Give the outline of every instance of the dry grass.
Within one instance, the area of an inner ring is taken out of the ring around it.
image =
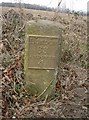
[[[29,97],[25,90],[24,85],[24,69],[23,65],[24,63],[23,59],[24,55],[24,34],[25,36],[24,23],[25,23],[29,20],[34,19],[46,19],[53,20],[55,14],[54,12],[50,12],[37,10],[30,10],[24,9],[23,11],[19,11],[19,9],[15,8],[14,7],[12,13],[10,10],[13,8],[3,7],[2,11],[3,21],[2,35],[3,45],[2,53],[3,59],[2,64],[3,76],[2,80],[3,90],[2,89],[3,96],[3,105],[1,106],[3,111],[3,117],[8,117],[12,118],[13,116],[18,118],[27,117],[80,117],[87,117],[87,109],[85,105],[86,103],[86,93],[87,89],[89,86],[86,81],[87,79],[87,27],[86,16],[77,15],[73,14],[61,13],[59,12],[54,20],[54,21],[58,22],[63,25],[65,29],[63,31],[63,38],[62,53],[61,64],[60,66],[62,71],[61,72],[61,76],[60,81],[57,85],[57,88],[59,84],[59,88],[56,89],[60,91],[61,91],[62,97],[61,99],[60,96],[60,92],[56,91],[58,92],[54,95],[58,97],[53,99],[55,100],[50,100],[48,99],[46,103],[33,97]],[[72,105],[77,106],[72,109],[72,113],[71,114],[71,109]],[[81,95],[77,93],[80,91]],[[77,111],[81,111],[82,112],[77,112]],[[1,11],[1,6],[0,9]],[[84,93],[83,95],[81,94]]]

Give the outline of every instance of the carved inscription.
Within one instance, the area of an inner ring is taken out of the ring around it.
[[[51,37],[45,36],[29,36],[29,61],[28,59],[29,63],[28,61],[29,65],[28,64],[29,68],[45,69],[55,69],[57,63],[56,62],[57,58],[58,46],[59,45],[58,41],[59,41],[58,37],[53,37],[49,36]]]

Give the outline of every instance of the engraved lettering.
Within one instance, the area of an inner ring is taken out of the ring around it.
[[[29,45],[29,68],[41,68],[41,69],[45,68],[49,69],[50,68],[55,68],[56,64],[56,54],[58,47],[57,49],[58,43],[58,38],[55,39],[54,37],[54,39],[50,37],[48,38],[44,37],[40,38],[42,37],[34,37],[30,36]]]

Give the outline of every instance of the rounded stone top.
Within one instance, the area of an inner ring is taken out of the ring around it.
[[[63,25],[59,23],[47,20],[33,20],[29,21],[26,25],[26,32],[27,34],[38,35],[44,35],[55,36],[59,36],[61,34],[63,29],[64,29]]]

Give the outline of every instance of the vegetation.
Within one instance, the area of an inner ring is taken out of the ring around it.
[[[20,9],[20,7],[28,9],[40,10],[51,11],[56,11],[56,9],[55,8],[45,7],[47,6],[42,6],[34,4],[30,4],[20,3],[22,4],[18,3],[9,3],[11,2],[7,3],[9,2],[5,3],[7,2],[2,2],[1,4],[0,2],[0,6],[7,7],[14,7],[18,6]],[[88,11],[87,13],[80,11],[77,12],[73,10],[71,12],[71,10],[67,8],[68,9],[62,8],[60,8],[61,13],[62,12],[69,13],[73,14],[71,13],[79,15],[79,14],[82,15],[86,15],[84,16],[88,15]],[[58,5],[58,7],[59,7],[59,6]]]
[[[31,9],[40,10],[52,11],[53,9],[54,8],[45,7],[47,6],[42,6],[34,4],[32,4],[34,5],[30,4],[20,3],[22,4],[18,3],[8,3],[4,2],[6,3],[2,2],[0,5],[0,6],[7,7],[16,7],[16,6],[20,7],[21,6],[27,9]]]
[[[58,117],[67,118],[86,118],[88,117],[87,112],[87,98],[86,94],[88,90],[89,84],[87,81],[87,61],[88,57],[87,50],[87,16],[83,16],[79,14],[78,15],[73,13],[71,14],[59,12],[54,19],[54,16],[55,12],[44,11],[28,9],[23,9],[23,11],[15,9],[16,8],[3,7],[2,10],[2,14],[0,19],[2,20],[2,41],[0,41],[0,49],[2,53],[0,53],[2,60],[2,66],[0,66],[0,70],[2,70],[2,90],[1,88],[2,96],[2,100],[1,98],[0,103],[2,110],[2,117],[5,118],[35,118],[39,117],[50,118]],[[60,66],[61,70],[60,76],[57,81],[55,87],[55,96],[52,98],[47,99],[43,100],[39,98],[38,100],[35,96],[30,96],[25,89],[24,84],[25,84],[24,77],[24,66],[23,68],[24,60],[24,46],[25,40],[24,42],[25,32],[25,23],[32,19],[34,20],[41,19],[45,19],[53,21],[60,23],[60,27],[63,26],[63,32],[62,34],[63,38],[62,53],[61,62]]]

